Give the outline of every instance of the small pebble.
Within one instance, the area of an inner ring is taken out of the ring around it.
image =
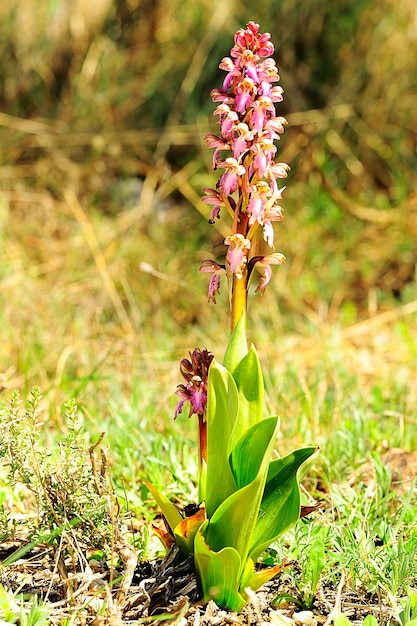
[[[316,623],[314,616],[312,611],[305,610],[307,611],[302,611],[293,614],[293,618],[296,624],[298,625],[311,624],[311,625]]]
[[[294,626],[295,623],[292,618],[289,617],[280,611],[276,610],[270,612],[270,623],[271,623],[275,626]]]

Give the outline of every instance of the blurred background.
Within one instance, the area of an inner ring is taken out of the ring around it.
[[[207,276],[198,273],[199,262],[206,257],[223,258],[226,219],[211,227],[207,222],[209,208],[200,202],[201,188],[215,185],[216,175],[210,170],[212,153],[204,147],[203,134],[215,130],[210,90],[221,85],[220,59],[229,54],[235,31],[252,19],[272,35],[285,98],[277,111],[290,121],[279,147],[279,159],[292,165],[284,198],[285,220],[276,227],[276,247],[288,258],[285,268],[278,268],[264,297],[251,297],[249,333],[268,363],[309,367],[330,328],[340,330],[332,353],[370,376],[369,344],[381,360],[396,352],[397,337],[369,341],[370,320],[394,321],[416,311],[417,209],[416,173],[417,107],[417,14],[413,0],[307,0],[259,0],[255,3],[205,0],[3,0],[0,7],[0,378],[5,389],[40,385],[52,403],[72,394],[97,408],[117,391],[146,394],[147,386],[159,385],[155,411],[164,405],[178,379],[177,360],[199,344],[222,354],[229,333],[225,286],[216,306],[207,304]],[[395,331],[409,336],[408,322]]]

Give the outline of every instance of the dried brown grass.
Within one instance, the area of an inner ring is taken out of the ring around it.
[[[185,352],[183,346],[211,342],[211,349],[223,348],[226,341],[223,305],[207,308],[204,282],[196,272],[199,259],[221,253],[226,224],[220,220],[217,233],[205,224],[206,211],[199,199],[201,188],[215,180],[201,139],[211,126],[210,79],[219,80],[212,57],[226,54],[234,28],[254,16],[272,32],[278,51],[289,122],[281,155],[294,167],[285,198],[286,220],[279,228],[278,247],[288,258],[287,267],[279,272],[263,302],[253,301],[253,334],[267,346],[272,335],[284,335],[284,352],[293,351],[297,367],[310,366],[332,328],[341,326],[339,347],[354,364],[365,362],[367,350],[375,363],[395,351],[396,339],[392,331],[398,318],[405,319],[414,337],[417,206],[414,186],[416,161],[415,16],[410,1],[369,3],[347,27],[346,41],[334,43],[335,15],[319,0],[296,11],[285,1],[276,13],[271,3],[260,3],[253,16],[239,2],[223,2],[213,14],[211,2],[198,2],[192,11],[180,2],[134,0],[116,5],[108,0],[96,4],[57,2],[51,11],[33,1],[5,1],[1,7],[6,59],[14,59],[12,69],[2,68],[1,144],[2,302],[1,358],[4,383],[8,388],[36,383],[59,397],[69,389],[93,389],[93,383],[105,388],[115,382],[129,392],[135,378],[149,372],[170,384],[176,379],[174,361]],[[340,74],[329,76],[319,70],[320,46],[333,44],[335,55],[327,60]],[[277,350],[274,342],[269,350],[272,359]],[[411,358],[411,342],[404,350]]]

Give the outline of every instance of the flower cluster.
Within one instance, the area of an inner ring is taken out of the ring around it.
[[[284,117],[277,117],[274,104],[283,100],[283,89],[273,84],[279,81],[277,66],[271,56],[275,52],[269,33],[259,34],[259,24],[248,22],[246,29],[239,29],[235,36],[231,56],[223,59],[218,67],[227,72],[222,88],[212,90],[211,95],[217,106],[214,112],[220,127],[220,135],[210,134],[205,137],[207,147],[214,148],[213,169],[223,170],[215,189],[206,188],[202,201],[213,206],[210,218],[211,224],[220,216],[221,210],[226,209],[233,219],[232,233],[224,240],[228,248],[225,266],[210,260],[203,261],[200,270],[214,273],[209,288],[209,300],[216,302],[215,296],[220,287],[220,275],[224,273],[238,280],[245,280],[246,291],[254,265],[258,263],[262,272],[257,291],[263,293],[271,277],[270,264],[284,264],[284,255],[276,253],[266,256],[259,256],[258,246],[259,230],[269,248],[274,248],[274,234],[272,222],[284,219],[282,209],[279,205],[284,188],[278,188],[277,179],[286,178],[289,168],[287,164],[274,162],[277,149],[274,143],[281,135],[287,122]]]
[[[190,359],[183,359],[180,364],[180,371],[187,384],[178,384],[176,393],[181,399],[176,408],[174,420],[182,411],[185,402],[189,402],[190,406],[189,411],[189,417],[195,414],[203,418],[205,414],[207,398],[207,389],[208,371],[211,363],[214,357],[212,353],[205,349],[201,350],[197,348],[190,354]]]

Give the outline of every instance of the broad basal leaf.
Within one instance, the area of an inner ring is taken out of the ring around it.
[[[235,549],[231,547],[227,547],[217,552],[212,550],[207,544],[203,534],[207,524],[206,522],[196,534],[194,548],[194,557],[197,573],[200,583],[202,589],[204,602],[208,602],[211,598],[220,606],[226,606],[235,611],[240,611],[246,603],[245,598],[238,592],[239,578],[239,573],[241,565],[241,561],[239,555]]]
[[[224,357],[223,364],[233,375],[236,368],[248,351],[246,335],[246,316],[244,312],[232,332]]]
[[[258,356],[255,347],[252,345],[249,351],[238,364],[233,373],[234,378],[238,389],[239,407],[237,419],[236,419],[230,442],[231,448],[238,441],[245,431],[263,418],[264,402],[264,388],[262,371]]]
[[[207,515],[210,518],[219,505],[237,488],[231,471],[229,461],[229,443],[231,434],[238,411],[238,393],[233,377],[225,367],[213,361],[209,369],[207,407],[207,475],[205,488]]]
[[[244,476],[249,476],[251,471],[244,468],[244,459],[242,455],[243,451],[251,449],[250,434],[254,435],[256,443],[253,448],[254,454],[258,455],[253,461],[258,470],[256,475],[252,481],[230,495],[216,510],[205,527],[204,533],[207,543],[214,551],[218,551],[225,547],[230,546],[237,550],[244,565],[248,556],[249,549],[253,542],[252,537],[262,499],[269,466],[269,461],[274,442],[274,429],[276,425],[276,418],[269,418],[250,430],[247,437],[243,438],[235,459],[237,472]],[[263,455],[259,448],[261,440],[264,446]]]
[[[161,510],[173,534],[173,532],[177,525],[180,524],[183,518],[173,503],[165,496],[153,485],[146,480],[144,480],[147,487],[155,499]]]
[[[270,545],[277,537],[289,528],[298,520],[300,512],[300,497],[297,473],[302,464],[316,452],[318,448],[308,447],[295,451],[284,457],[275,460],[270,463],[259,515],[254,531],[250,555],[254,563],[265,548]]]
[[[285,569],[290,564],[278,565],[273,567],[263,568],[255,572],[255,564],[250,557],[247,561],[244,572],[241,578],[240,585],[240,592],[245,598],[245,589],[249,588],[253,591],[258,590],[263,585]]]
[[[271,447],[275,439],[278,422],[278,417],[271,417],[263,420],[255,424],[244,433],[233,449],[230,456],[230,463],[238,490],[251,482],[255,479],[267,451],[270,453]]]

